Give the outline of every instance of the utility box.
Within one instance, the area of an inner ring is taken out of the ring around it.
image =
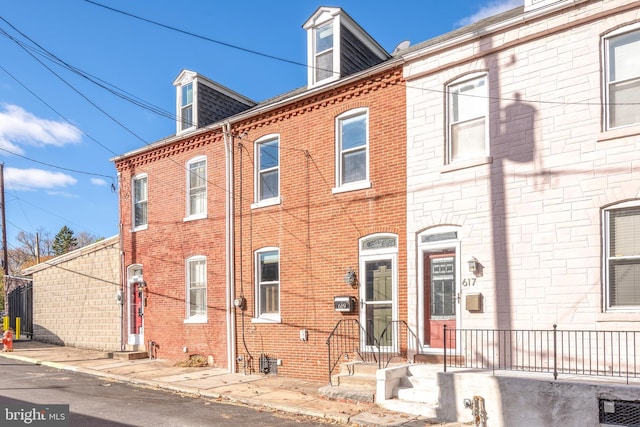
[[[465,300],[465,305],[467,310],[471,312],[478,312],[482,311],[482,293],[475,293],[473,294],[467,294]]]
[[[334,296],[334,310],[340,312],[354,312],[356,305],[355,301],[355,297],[351,296]]]

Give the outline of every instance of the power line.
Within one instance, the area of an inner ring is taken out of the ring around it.
[[[307,64],[302,63],[254,50],[242,47],[229,43],[207,37],[161,23],[136,15],[117,9],[89,0],[84,0],[89,3],[104,8],[113,12],[117,13],[161,27],[177,32],[196,38],[197,38],[237,50],[275,60],[308,68]]]

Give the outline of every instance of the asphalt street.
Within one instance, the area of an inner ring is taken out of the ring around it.
[[[158,389],[139,387],[99,377],[37,365],[0,357],[0,405],[43,405],[68,404],[70,411],[70,426],[85,427],[122,427],[126,426],[181,427],[219,426],[224,427],[252,426],[259,427],[298,427],[327,425],[323,421],[300,415],[286,414],[216,401]]]

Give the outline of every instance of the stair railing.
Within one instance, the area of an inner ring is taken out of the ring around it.
[[[379,349],[378,341],[373,337],[367,334],[365,330],[357,319],[342,319],[335,325],[326,342],[328,349],[328,366],[329,384],[332,385],[332,374],[336,367],[342,360],[357,356],[361,360],[365,362],[376,362],[377,351],[373,352],[361,352],[361,346],[362,342],[373,343],[372,347]],[[363,340],[366,335],[366,341]]]
[[[381,333],[378,340],[378,361],[379,369],[386,368],[395,357],[401,357],[408,360],[410,355],[419,354],[423,347],[421,341],[416,334],[404,320],[390,321]],[[406,346],[402,345],[406,342]],[[393,338],[397,335],[396,339]]]

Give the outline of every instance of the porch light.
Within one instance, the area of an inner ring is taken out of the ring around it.
[[[468,261],[469,271],[469,272],[473,273],[477,272],[479,268],[478,264],[479,264],[477,259],[474,257],[473,257]]]
[[[351,286],[355,286],[357,282],[357,278],[356,273],[352,268],[349,268],[343,279],[345,283]]]

